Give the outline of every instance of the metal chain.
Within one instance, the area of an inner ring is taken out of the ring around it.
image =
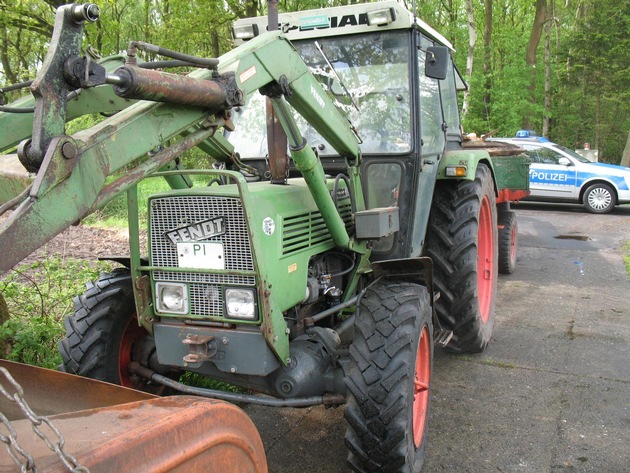
[[[4,414],[0,413],[0,419],[9,432],[8,436],[0,434],[0,441],[6,445],[9,454],[15,463],[20,467],[20,471],[25,472],[32,471],[36,473],[38,472],[33,459],[24,449],[22,449],[17,440],[17,434],[15,430]]]
[[[64,450],[65,440],[61,433],[48,417],[36,415],[25,400],[22,387],[15,381],[6,368],[0,366],[0,371],[15,391],[12,396],[0,381],[0,393],[10,401],[16,403],[32,425],[33,430],[45,443],[50,450],[55,452],[68,471],[75,473],[89,473],[88,469],[80,465],[78,461],[70,454]],[[17,433],[4,414],[0,413],[0,419],[9,432],[8,436],[0,434],[0,441],[6,444],[9,453],[14,461],[20,468],[20,472],[32,472],[37,473],[38,470],[32,457],[23,449],[19,445],[17,439]],[[40,427],[45,424],[57,439],[51,439]]]

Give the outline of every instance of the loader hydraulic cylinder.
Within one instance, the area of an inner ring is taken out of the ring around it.
[[[296,167],[302,174],[331,235],[336,245],[341,248],[350,248],[351,241],[343,221],[326,185],[326,176],[321,163],[315,153],[309,146],[301,134],[298,127],[282,97],[271,98],[271,100],[279,119],[282,124],[288,138],[292,158]]]
[[[142,69],[137,67],[124,66],[115,70],[116,83],[113,90],[118,96],[129,99],[136,99],[179,104],[211,109],[227,109],[237,105],[242,105],[244,96],[241,90],[236,86],[233,75],[226,74],[214,80],[199,79],[155,70]]]

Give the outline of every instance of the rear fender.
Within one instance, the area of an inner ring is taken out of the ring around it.
[[[480,163],[486,164],[490,169],[494,177],[495,173],[493,164],[489,154],[483,150],[450,150],[445,152],[439,163],[437,178],[439,180],[474,180],[477,168]],[[465,175],[454,177],[447,175],[447,169],[452,167],[465,168]]]
[[[495,191],[495,196],[498,195],[498,189],[494,165],[488,152],[484,150],[450,150],[445,152],[439,163],[437,178],[439,180],[465,180],[474,181],[478,164],[484,164],[488,166],[491,172],[493,179],[493,183]],[[465,168],[465,175],[461,176],[447,176],[447,169],[452,167]]]

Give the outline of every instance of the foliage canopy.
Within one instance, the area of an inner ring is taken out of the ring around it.
[[[496,136],[513,136],[517,130],[527,125],[542,133],[544,120],[548,120],[548,138],[571,147],[581,147],[586,142],[600,150],[600,160],[619,163],[630,127],[630,6],[628,0],[564,0],[485,0],[479,3],[469,0],[415,1],[404,0],[408,8],[416,8],[418,16],[445,35],[460,53],[455,56],[459,69],[465,71],[469,29],[466,4],[472,6],[477,37],[488,36],[474,46],[474,67],[468,80],[471,86],[470,105],[464,120],[465,131],[483,133],[497,129]],[[187,53],[214,58],[231,48],[230,24],[237,18],[266,14],[267,4],[261,0],[104,0],[99,2],[102,14],[98,23],[86,29],[86,41],[104,55],[123,53],[129,40],[142,40]],[[0,0],[0,85],[7,85],[33,78],[44,57],[52,29],[55,7],[65,2],[57,0]],[[280,11],[293,11],[351,3],[355,0],[279,0]],[[536,63],[528,66],[527,51],[537,11],[542,5],[545,14],[542,26],[549,25],[534,53]],[[545,106],[545,65],[549,72],[549,103]],[[542,51],[548,43],[548,61]]]

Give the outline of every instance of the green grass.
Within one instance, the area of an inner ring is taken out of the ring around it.
[[[179,379],[180,382],[189,386],[197,387],[207,389],[211,389],[236,393],[247,393],[251,392],[247,390],[222,381],[215,380],[199,374],[191,372],[184,372]]]
[[[630,240],[623,245],[622,250],[624,255],[623,257],[626,271],[629,281],[630,279]]]
[[[99,226],[119,228],[126,228],[127,224],[127,197],[125,192],[110,202],[102,209],[88,216],[82,223],[93,226]],[[149,196],[170,190],[170,188],[166,181],[160,178],[155,178],[151,179],[145,179],[138,184],[138,192],[139,212],[140,228],[146,228],[148,208],[146,204]]]
[[[125,192],[110,202],[103,208],[87,217],[83,221],[84,224],[92,226],[100,226],[110,228],[127,228],[127,197]],[[171,190],[168,184],[163,178],[146,178],[138,184],[139,219],[141,229],[146,228],[148,220],[147,221],[148,208],[147,203],[150,196]],[[195,186],[203,186],[210,180],[210,176],[193,176],[193,182]]]

